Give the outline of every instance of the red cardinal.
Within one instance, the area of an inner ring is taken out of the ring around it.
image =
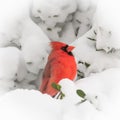
[[[45,68],[44,73],[43,71],[42,83],[40,87],[40,91],[43,93],[46,93],[52,96],[54,96],[59,92],[56,90],[52,87],[52,83],[58,83],[61,79],[65,78],[69,78],[70,80],[74,80],[74,79],[76,75],[77,67],[74,56],[73,55],[71,51],[75,48],[73,47],[61,42],[53,41],[55,42],[51,42],[52,51],[51,52],[48,58],[48,61]]]

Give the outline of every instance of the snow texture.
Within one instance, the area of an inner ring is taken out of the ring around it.
[[[64,99],[62,100],[51,98],[49,95],[43,94],[36,90],[26,90],[20,89],[9,92],[1,97],[0,100],[0,114],[1,112],[0,118],[4,120],[12,119],[13,120],[18,120],[23,119],[30,120],[37,119],[35,120],[41,119],[46,120],[50,119],[51,120],[57,120],[55,119],[62,120],[77,120],[81,119],[86,120],[92,120],[90,119],[97,120],[95,119],[100,120],[100,119],[105,120],[113,120],[114,118],[119,119],[120,119],[119,112],[119,102],[120,96],[118,93],[120,90],[119,84],[120,74],[119,75],[120,68],[113,68],[115,69],[110,69],[100,73],[95,74],[91,76],[80,80],[74,83],[75,82],[68,80],[70,79],[65,79],[61,80],[59,84],[62,86],[62,92],[66,95]],[[82,99],[76,93],[76,89],[81,89],[85,91],[87,100],[85,102],[78,104]],[[115,112],[113,112],[113,109],[115,109]]]
[[[119,13],[120,9],[119,4],[119,0],[70,0],[0,0],[0,120],[19,120],[23,119],[28,120],[66,120],[120,120],[119,110],[120,112],[120,94],[119,96],[120,88],[120,36],[119,32],[120,22],[120,17]],[[77,76],[75,81],[72,81],[67,78],[60,81],[59,84],[61,88],[60,92],[53,98],[46,94],[42,94],[39,90],[40,85],[44,68],[47,62],[48,56],[51,50],[49,43],[52,41],[59,41],[64,42],[67,44],[75,46],[73,52],[77,65]],[[85,96],[84,97],[78,94],[77,90],[82,90]],[[59,99],[62,92],[65,95],[63,99]]]

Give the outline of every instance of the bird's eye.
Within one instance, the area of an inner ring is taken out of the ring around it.
[[[60,48],[64,51],[67,49],[64,47]]]
[[[61,49],[66,52],[67,50],[68,45],[65,46],[61,48]]]

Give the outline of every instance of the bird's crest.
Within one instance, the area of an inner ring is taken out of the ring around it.
[[[51,42],[50,44],[52,48],[57,50],[58,49],[59,49],[64,46],[66,46],[66,44],[61,42],[55,41]]]

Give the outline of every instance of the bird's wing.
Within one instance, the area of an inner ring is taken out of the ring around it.
[[[50,94],[52,96],[56,95],[58,91],[53,88],[52,85],[53,83],[57,83],[63,78],[63,74],[65,73],[63,73],[65,68],[64,64],[61,64],[61,62],[56,60],[54,61],[52,61],[50,67],[51,65],[50,70],[50,77],[47,84],[45,92],[46,93]]]
[[[50,65],[49,61],[46,65],[44,72],[43,71],[42,83],[40,87],[40,91],[43,93],[44,93],[47,87],[48,81],[49,83],[50,75]]]
[[[43,75],[43,78],[42,83],[40,89],[40,90],[42,93],[46,93],[52,96],[56,95],[58,91],[56,90],[52,87],[52,83],[57,83],[63,78],[65,78],[66,74],[66,72],[65,72],[67,68],[64,67],[66,67],[64,63],[65,62],[63,62],[57,58],[58,59],[53,59],[49,60],[47,64],[46,65]]]

